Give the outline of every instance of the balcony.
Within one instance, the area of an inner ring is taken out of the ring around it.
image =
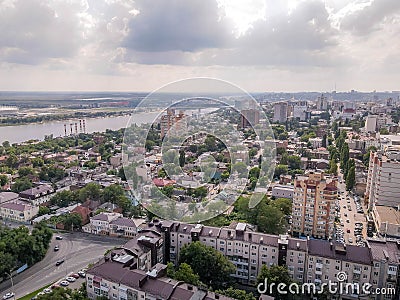
[[[353,270],[353,274],[357,274],[360,275],[361,273],[361,268],[354,268]]]

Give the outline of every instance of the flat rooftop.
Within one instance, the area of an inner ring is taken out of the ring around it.
[[[393,224],[400,224],[400,212],[396,209],[391,207],[385,206],[375,206],[375,210],[376,209],[378,213],[382,223],[387,222]]]

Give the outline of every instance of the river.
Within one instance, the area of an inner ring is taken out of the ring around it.
[[[11,144],[16,143],[21,143],[30,140],[44,140],[46,135],[52,135],[55,137],[65,136],[65,128],[67,131],[67,135],[71,135],[71,127],[72,129],[72,133],[81,132],[91,133],[96,132],[103,132],[108,129],[113,130],[117,130],[126,127],[131,117],[131,124],[135,123],[138,125],[151,122],[159,115],[161,111],[154,111],[152,112],[147,112],[135,113],[131,115],[119,116],[114,116],[99,118],[82,118],[85,122],[85,132],[83,129],[83,122],[81,123],[79,119],[74,119],[58,121],[53,121],[41,123],[36,123],[23,125],[7,126],[0,127],[0,144],[8,140]],[[207,108],[201,110],[201,113],[206,113],[216,110],[216,108]],[[193,112],[199,112],[196,110],[185,110],[185,113],[189,115]],[[80,125],[82,123],[82,130]],[[75,124],[77,125],[75,130]]]
[[[54,121],[21,125],[0,127],[0,143],[8,141],[12,144],[34,139],[40,140],[44,140],[45,136],[51,134],[55,137],[65,136],[65,129],[67,130],[67,134],[71,134],[71,125],[72,123],[72,133],[75,133],[75,122],[77,125],[77,133],[84,132],[83,127],[83,122],[80,122],[80,119],[69,119],[71,120]],[[131,116],[129,114],[124,116],[114,116],[99,118],[82,118],[85,122],[85,133],[103,132],[107,129],[116,130],[126,127]],[[132,123],[135,123],[139,125],[145,123],[152,122],[159,112],[145,112],[141,113],[132,114]],[[82,130],[80,125],[80,124],[82,124]]]

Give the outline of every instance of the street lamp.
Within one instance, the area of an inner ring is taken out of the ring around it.
[[[9,272],[5,272],[10,278],[12,286],[12,290],[11,288],[13,295],[13,299],[15,300],[15,293],[13,281],[11,269]]]

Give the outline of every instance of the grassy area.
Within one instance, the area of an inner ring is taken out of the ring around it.
[[[27,295],[23,297],[18,299],[19,300],[29,300],[40,292],[44,290],[46,288],[52,285],[53,283],[50,284],[45,286]]]

